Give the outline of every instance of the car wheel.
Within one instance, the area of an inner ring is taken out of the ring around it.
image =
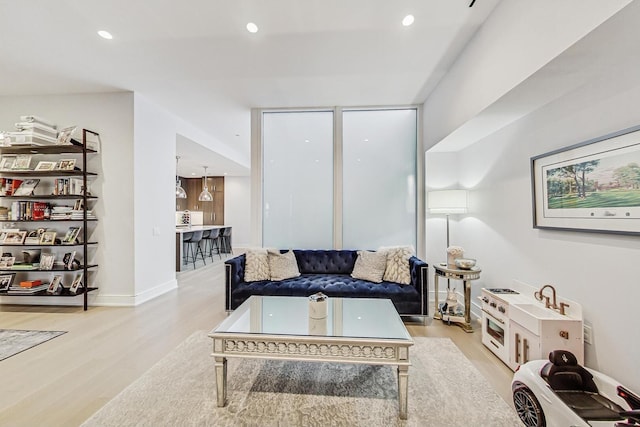
[[[543,410],[540,404],[531,390],[522,384],[513,390],[513,400],[516,411],[519,417],[526,427],[546,427],[546,423]]]

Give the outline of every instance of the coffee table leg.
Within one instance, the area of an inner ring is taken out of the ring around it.
[[[398,366],[398,391],[399,411],[399,415],[400,419],[407,420],[408,404],[408,366]]]
[[[226,358],[220,357],[215,357],[216,382],[217,390],[217,406],[221,407],[225,406],[226,398],[226,392],[227,362]]]

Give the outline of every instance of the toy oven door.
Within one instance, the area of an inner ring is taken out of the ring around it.
[[[497,318],[491,314],[484,310],[482,311],[482,343],[504,362],[508,364],[509,350],[509,332],[508,319]]]

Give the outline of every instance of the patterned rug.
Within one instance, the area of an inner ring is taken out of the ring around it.
[[[40,331],[20,330],[0,329],[0,361],[1,361],[35,346],[50,340],[67,332],[65,331]]]
[[[86,421],[83,426],[318,426],[517,426],[521,424],[515,413],[495,392],[485,379],[448,338],[414,338],[415,344],[410,350],[411,367],[409,371],[409,412],[407,422],[398,419],[396,371],[388,366],[237,359],[228,359],[228,405],[222,408],[216,406],[214,362],[211,357],[212,343],[203,330],[194,334]]]

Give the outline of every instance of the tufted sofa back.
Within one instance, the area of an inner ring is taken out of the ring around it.
[[[332,274],[351,274],[353,270],[357,256],[357,251],[351,250],[294,250],[298,265],[301,274],[321,274],[325,273]]]

